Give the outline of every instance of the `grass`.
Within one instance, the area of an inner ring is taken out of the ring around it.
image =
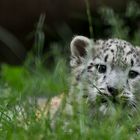
[[[44,63],[48,57],[42,53],[42,49],[44,44],[44,32],[43,34],[44,15],[41,15],[35,34],[35,40],[34,49],[29,53],[26,61],[24,65],[16,67],[11,66],[7,65],[2,65],[0,87],[0,139],[5,140],[26,140],[30,139],[37,140],[73,140],[71,139],[80,140],[129,140],[132,138],[138,140],[140,139],[140,136],[136,132],[136,127],[140,122],[139,113],[134,115],[133,119],[128,115],[128,111],[118,108],[117,111],[112,111],[111,116],[105,116],[103,117],[99,114],[93,119],[90,118],[87,111],[88,105],[81,102],[78,104],[73,102],[74,110],[74,115],[70,117],[65,114],[66,113],[57,112],[57,117],[55,123],[55,129],[53,129],[51,125],[51,121],[47,117],[42,115],[41,119],[37,119],[36,114],[37,107],[35,103],[37,97],[49,98],[62,93],[67,96],[69,89],[69,82],[70,72],[68,64],[68,58],[62,54],[63,49],[59,43],[55,44],[52,44],[51,48],[53,48],[51,53],[54,57],[54,67],[48,69],[49,65],[44,66]],[[124,22],[112,9],[105,8],[100,11],[102,11],[102,15],[108,24],[112,27],[110,31],[112,37],[117,37],[129,40],[140,46],[139,35],[139,31],[135,32],[133,37],[129,39],[129,37],[125,35],[129,32],[129,28],[124,26]],[[129,5],[126,14],[129,18],[136,17],[139,13],[135,12],[134,8],[138,7],[133,3]],[[90,12],[89,9],[87,10],[88,16],[90,16]],[[90,25],[91,27],[92,22],[90,17],[88,17],[90,21]],[[93,36],[92,29],[90,28],[91,36]]]

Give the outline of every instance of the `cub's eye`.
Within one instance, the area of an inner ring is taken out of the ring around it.
[[[133,79],[137,77],[139,74],[138,72],[132,70],[128,72],[130,73],[128,74],[129,78]]]
[[[105,73],[107,68],[105,67],[107,66],[99,64],[97,65],[96,66],[96,67],[99,73]]]

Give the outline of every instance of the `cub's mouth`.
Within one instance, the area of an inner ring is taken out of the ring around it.
[[[119,106],[123,108],[130,108],[134,110],[138,110],[137,109],[136,105],[137,107],[137,102],[135,100],[131,100],[129,97],[122,94],[119,94],[115,96],[110,95],[106,94],[102,94],[104,93],[98,95],[100,96],[97,96],[96,101],[97,105],[99,105],[99,106],[103,104],[107,106],[109,105],[113,105],[115,108],[115,106]]]
[[[115,97],[110,95],[104,94],[105,95],[97,96],[96,101],[98,103],[108,103],[119,104],[119,100],[118,97]]]
[[[100,93],[98,97],[97,95],[96,102],[100,104],[101,103],[106,103],[107,104],[108,103],[122,105],[120,104],[125,105],[129,103],[129,98],[125,96],[121,95],[123,94],[117,94],[119,95],[113,96],[108,94],[102,93]]]

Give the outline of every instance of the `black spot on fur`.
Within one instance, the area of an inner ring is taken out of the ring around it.
[[[135,65],[134,64],[134,62],[132,58],[131,60],[131,66]]]
[[[108,56],[109,55],[106,55],[104,61],[107,62]]]
[[[109,48],[107,48],[103,51],[105,52],[109,50]]]
[[[90,65],[93,66],[94,65],[91,61]]]
[[[87,68],[87,69],[91,69],[92,67],[90,64]]]
[[[102,78],[105,79],[106,79],[106,75]]]
[[[128,51],[126,55],[132,54],[132,51],[129,51],[129,53]]]
[[[129,84],[128,78],[127,80],[127,84]]]
[[[113,41],[113,40],[111,40],[110,42],[112,45]]]
[[[111,52],[114,53],[114,51],[115,50],[111,49]]]
[[[136,54],[134,54],[133,57],[136,58]]]

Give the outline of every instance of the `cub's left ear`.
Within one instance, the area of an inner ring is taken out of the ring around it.
[[[87,47],[91,45],[90,44],[91,42],[89,38],[82,36],[76,36],[76,38],[75,36],[71,42],[70,48],[71,50],[71,55],[75,57],[80,58],[82,57],[83,58],[86,56],[87,52]]]
[[[140,55],[140,46],[136,46],[136,50]]]
[[[136,46],[136,48],[139,52],[140,50],[140,46]]]

